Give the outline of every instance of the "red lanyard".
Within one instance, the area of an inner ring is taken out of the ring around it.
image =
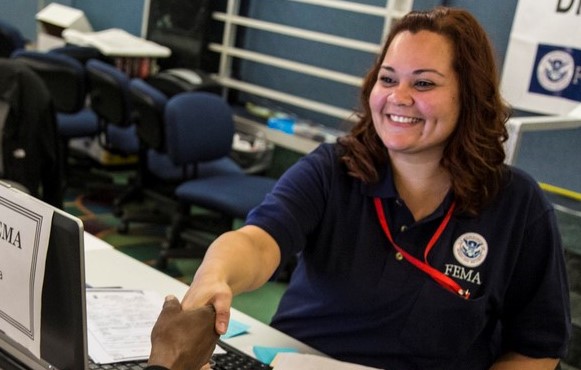
[[[427,261],[427,257],[430,251],[440,237],[450,220],[455,207],[455,202],[452,203],[444,219],[428,243],[424,251],[424,260],[423,262],[408,253],[395,243],[390,232],[386,218],[383,210],[383,206],[380,198],[375,197],[374,202],[379,221],[389,241],[400,254],[409,262],[427,274],[441,286],[457,294],[466,299],[468,299],[470,295],[470,291],[461,288],[458,283],[440,271],[430,266]]]

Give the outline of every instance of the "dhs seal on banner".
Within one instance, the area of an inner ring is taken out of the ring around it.
[[[576,60],[581,61],[581,51],[571,48],[567,48],[542,44],[539,43],[530,81],[529,91],[535,93],[560,97],[576,101],[581,101],[581,65],[577,65]]]

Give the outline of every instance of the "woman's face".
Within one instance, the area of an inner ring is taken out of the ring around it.
[[[405,31],[396,35],[388,49],[379,71],[376,82],[370,94],[369,102],[375,129],[392,156],[398,154],[426,154],[440,158],[448,139],[456,127],[460,110],[458,77],[452,66],[453,52],[452,45],[448,39],[434,32],[422,31],[415,33]]]

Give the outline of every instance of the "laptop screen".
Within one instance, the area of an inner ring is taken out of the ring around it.
[[[51,226],[42,295],[41,328],[41,359],[36,358],[30,352],[0,331],[0,369],[49,369],[70,370],[86,369],[88,363],[87,358],[85,295],[83,228],[82,222],[76,217],[55,208]]]

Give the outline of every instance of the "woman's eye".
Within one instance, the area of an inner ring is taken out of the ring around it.
[[[381,81],[385,84],[392,84],[396,81],[394,79],[389,76],[380,76],[379,79]]]
[[[419,81],[414,85],[420,89],[424,90],[433,87],[435,84],[433,82],[427,81]]]

